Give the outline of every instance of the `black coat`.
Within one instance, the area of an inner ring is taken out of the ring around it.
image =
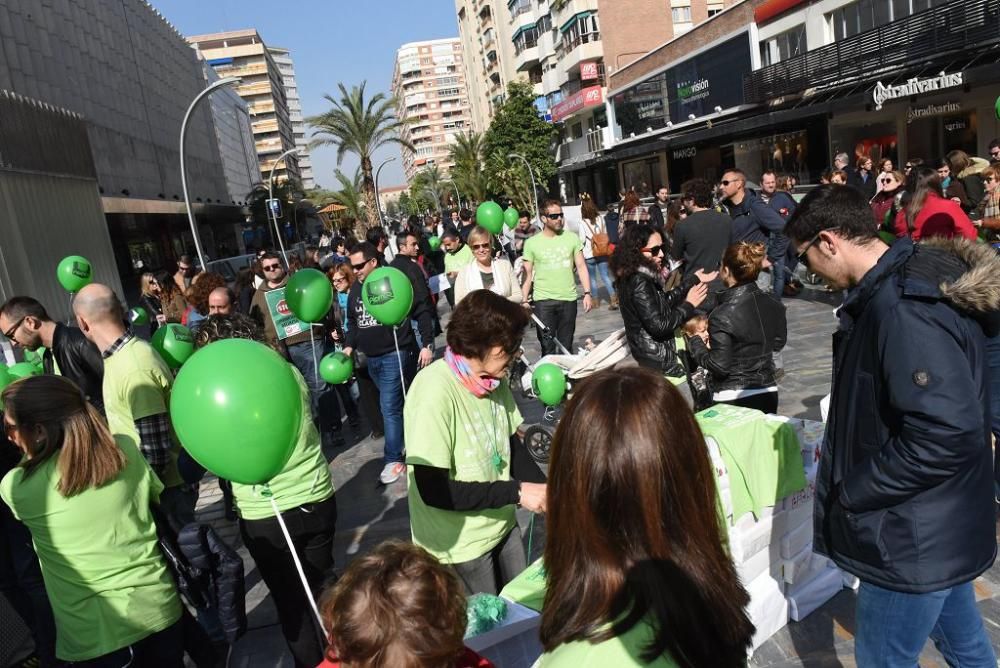
[[[853,187],[863,194],[867,201],[870,201],[872,197],[876,194],[877,186],[876,179],[876,175],[875,171],[869,172],[867,180],[863,180],[860,170],[852,170],[848,176],[848,185]]]
[[[648,269],[642,268],[617,284],[620,310],[623,319],[630,351],[633,357],[640,366],[653,369],[673,378],[687,375],[684,366],[677,354],[675,343],[675,330],[693,316],[695,308],[684,299],[688,291],[700,281],[695,275],[685,279],[679,286],[668,292],[664,291],[662,281]]]
[[[964,240],[930,240],[916,247],[908,238],[897,241],[849,293],[841,311],[841,327],[834,337],[834,371],[831,406],[816,485],[814,550],[832,558],[840,567],[877,586],[909,593],[932,592],[970,581],[992,566],[996,553],[994,485],[988,372],[984,332],[994,335],[1000,299],[1000,261],[989,246],[978,246]]]
[[[211,526],[193,523],[182,528],[177,537],[177,545],[198,581],[210,607],[215,608],[227,640],[231,645],[247,631],[244,570],[243,562],[238,553],[219,536]]]
[[[726,289],[718,295],[718,304],[709,317],[710,350],[699,337],[692,337],[689,341],[690,354],[697,364],[707,369],[711,375],[710,386],[713,391],[768,388],[776,385],[775,370],[772,354],[783,349],[787,338],[785,306],[774,295],[763,293],[754,282]]]
[[[79,329],[56,322],[51,350],[47,351],[43,357],[43,366],[45,374],[53,374],[57,365],[60,374],[76,383],[88,401],[103,413],[104,408],[103,393],[103,379],[104,367],[101,353],[93,342],[89,341]]]
[[[433,348],[434,340],[434,315],[436,311],[436,307],[432,299],[427,278],[415,259],[403,255],[397,254],[389,265],[403,272],[407,277],[413,287],[413,301],[409,317],[417,322],[422,343],[425,348],[429,345]]]

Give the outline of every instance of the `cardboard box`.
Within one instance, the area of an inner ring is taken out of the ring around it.
[[[780,538],[781,547],[780,552],[782,559],[792,559],[795,555],[800,553],[806,546],[811,547],[813,539],[813,526],[812,522],[807,522],[791,530]]]
[[[764,574],[768,574],[775,579],[782,579],[782,568],[783,562],[780,557],[779,543],[773,542],[765,549],[761,550],[744,561],[735,564],[738,575],[745,586]]]
[[[769,574],[764,574],[755,579],[746,587],[750,597],[747,613],[756,628],[752,643],[752,648],[756,649],[787,624],[788,616],[788,602],[784,594],[783,583]]]

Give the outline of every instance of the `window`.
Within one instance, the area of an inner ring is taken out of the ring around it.
[[[807,47],[805,24],[803,24],[764,41],[760,43],[762,65],[767,66],[807,52]]]
[[[829,35],[835,42],[906,17],[942,3],[947,0],[857,0],[826,15],[829,28]]]
[[[552,22],[550,14],[546,14],[537,21],[536,26],[536,30],[539,35],[552,29]]]
[[[600,39],[597,13],[579,15],[573,19],[566,25],[561,28],[562,32],[562,40],[561,44],[566,51],[570,51],[580,44],[584,44],[593,41],[599,41]]]
[[[516,36],[513,41],[515,48],[515,53],[519,54],[526,49],[536,47],[538,34],[535,26],[531,26],[526,28],[521,29]]]
[[[690,6],[684,6],[682,7],[674,7],[671,9],[672,19],[673,23],[691,23],[691,10]]]
[[[707,10],[707,14],[708,18],[710,18],[722,12],[722,6],[709,6]]]

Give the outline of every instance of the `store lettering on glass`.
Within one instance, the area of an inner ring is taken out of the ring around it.
[[[876,83],[872,95],[876,110],[880,110],[885,102],[898,98],[907,97],[963,85],[964,81],[964,71],[951,74],[942,72],[937,76],[924,79],[912,78],[902,85],[886,86],[880,81]]]

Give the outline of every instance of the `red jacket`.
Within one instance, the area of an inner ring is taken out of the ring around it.
[[[911,236],[914,241],[933,236],[950,238],[960,236],[973,240],[977,239],[977,232],[970,219],[956,202],[942,198],[934,193],[929,193],[914,222],[914,228]],[[906,207],[898,212],[895,222],[896,237],[903,237],[909,235],[906,214]]]

